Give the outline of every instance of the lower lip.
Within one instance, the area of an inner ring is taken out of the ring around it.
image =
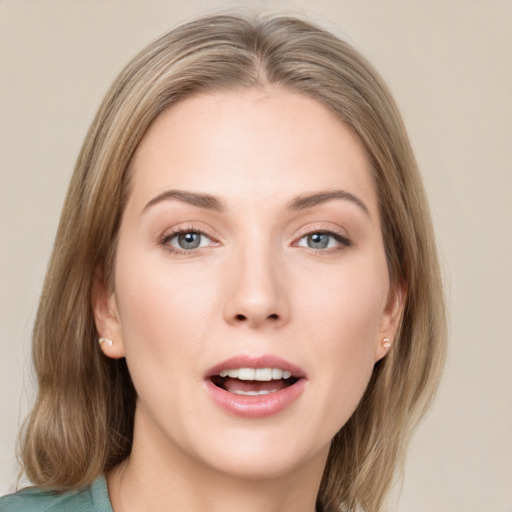
[[[274,415],[285,409],[298,399],[303,392],[305,387],[305,379],[301,378],[297,382],[290,386],[281,390],[267,394],[254,396],[238,395],[227,391],[217,386],[209,380],[206,381],[206,391],[215,403],[228,412],[236,416],[246,418],[262,418]]]

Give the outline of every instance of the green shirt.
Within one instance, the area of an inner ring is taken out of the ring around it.
[[[70,492],[62,494],[54,494],[44,491],[37,487],[27,488],[15,493],[0,498],[0,512],[113,512],[109,499],[105,477],[101,476],[93,482],[91,486],[83,490]]]

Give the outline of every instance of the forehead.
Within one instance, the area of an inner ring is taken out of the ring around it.
[[[370,209],[377,207],[375,193],[368,160],[360,143],[347,127],[324,106],[316,100],[301,94],[277,88],[268,88],[212,93],[193,96],[169,108],[158,117],[146,133],[135,153],[131,167],[133,200],[147,201],[169,188],[199,191],[227,198],[283,197],[315,190],[343,189],[364,196]]]

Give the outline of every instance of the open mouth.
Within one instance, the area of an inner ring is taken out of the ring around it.
[[[290,371],[277,368],[234,368],[232,369],[223,369],[217,374],[210,377],[211,382],[216,386],[230,393],[248,396],[256,396],[265,395],[277,392],[295,384],[299,380]]]

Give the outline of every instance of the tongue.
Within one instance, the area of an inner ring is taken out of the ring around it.
[[[267,381],[246,381],[233,378],[226,378],[226,379],[223,385],[224,389],[229,392],[244,391],[242,392],[253,391],[270,391],[268,392],[277,391],[283,389],[287,386],[283,379]]]

